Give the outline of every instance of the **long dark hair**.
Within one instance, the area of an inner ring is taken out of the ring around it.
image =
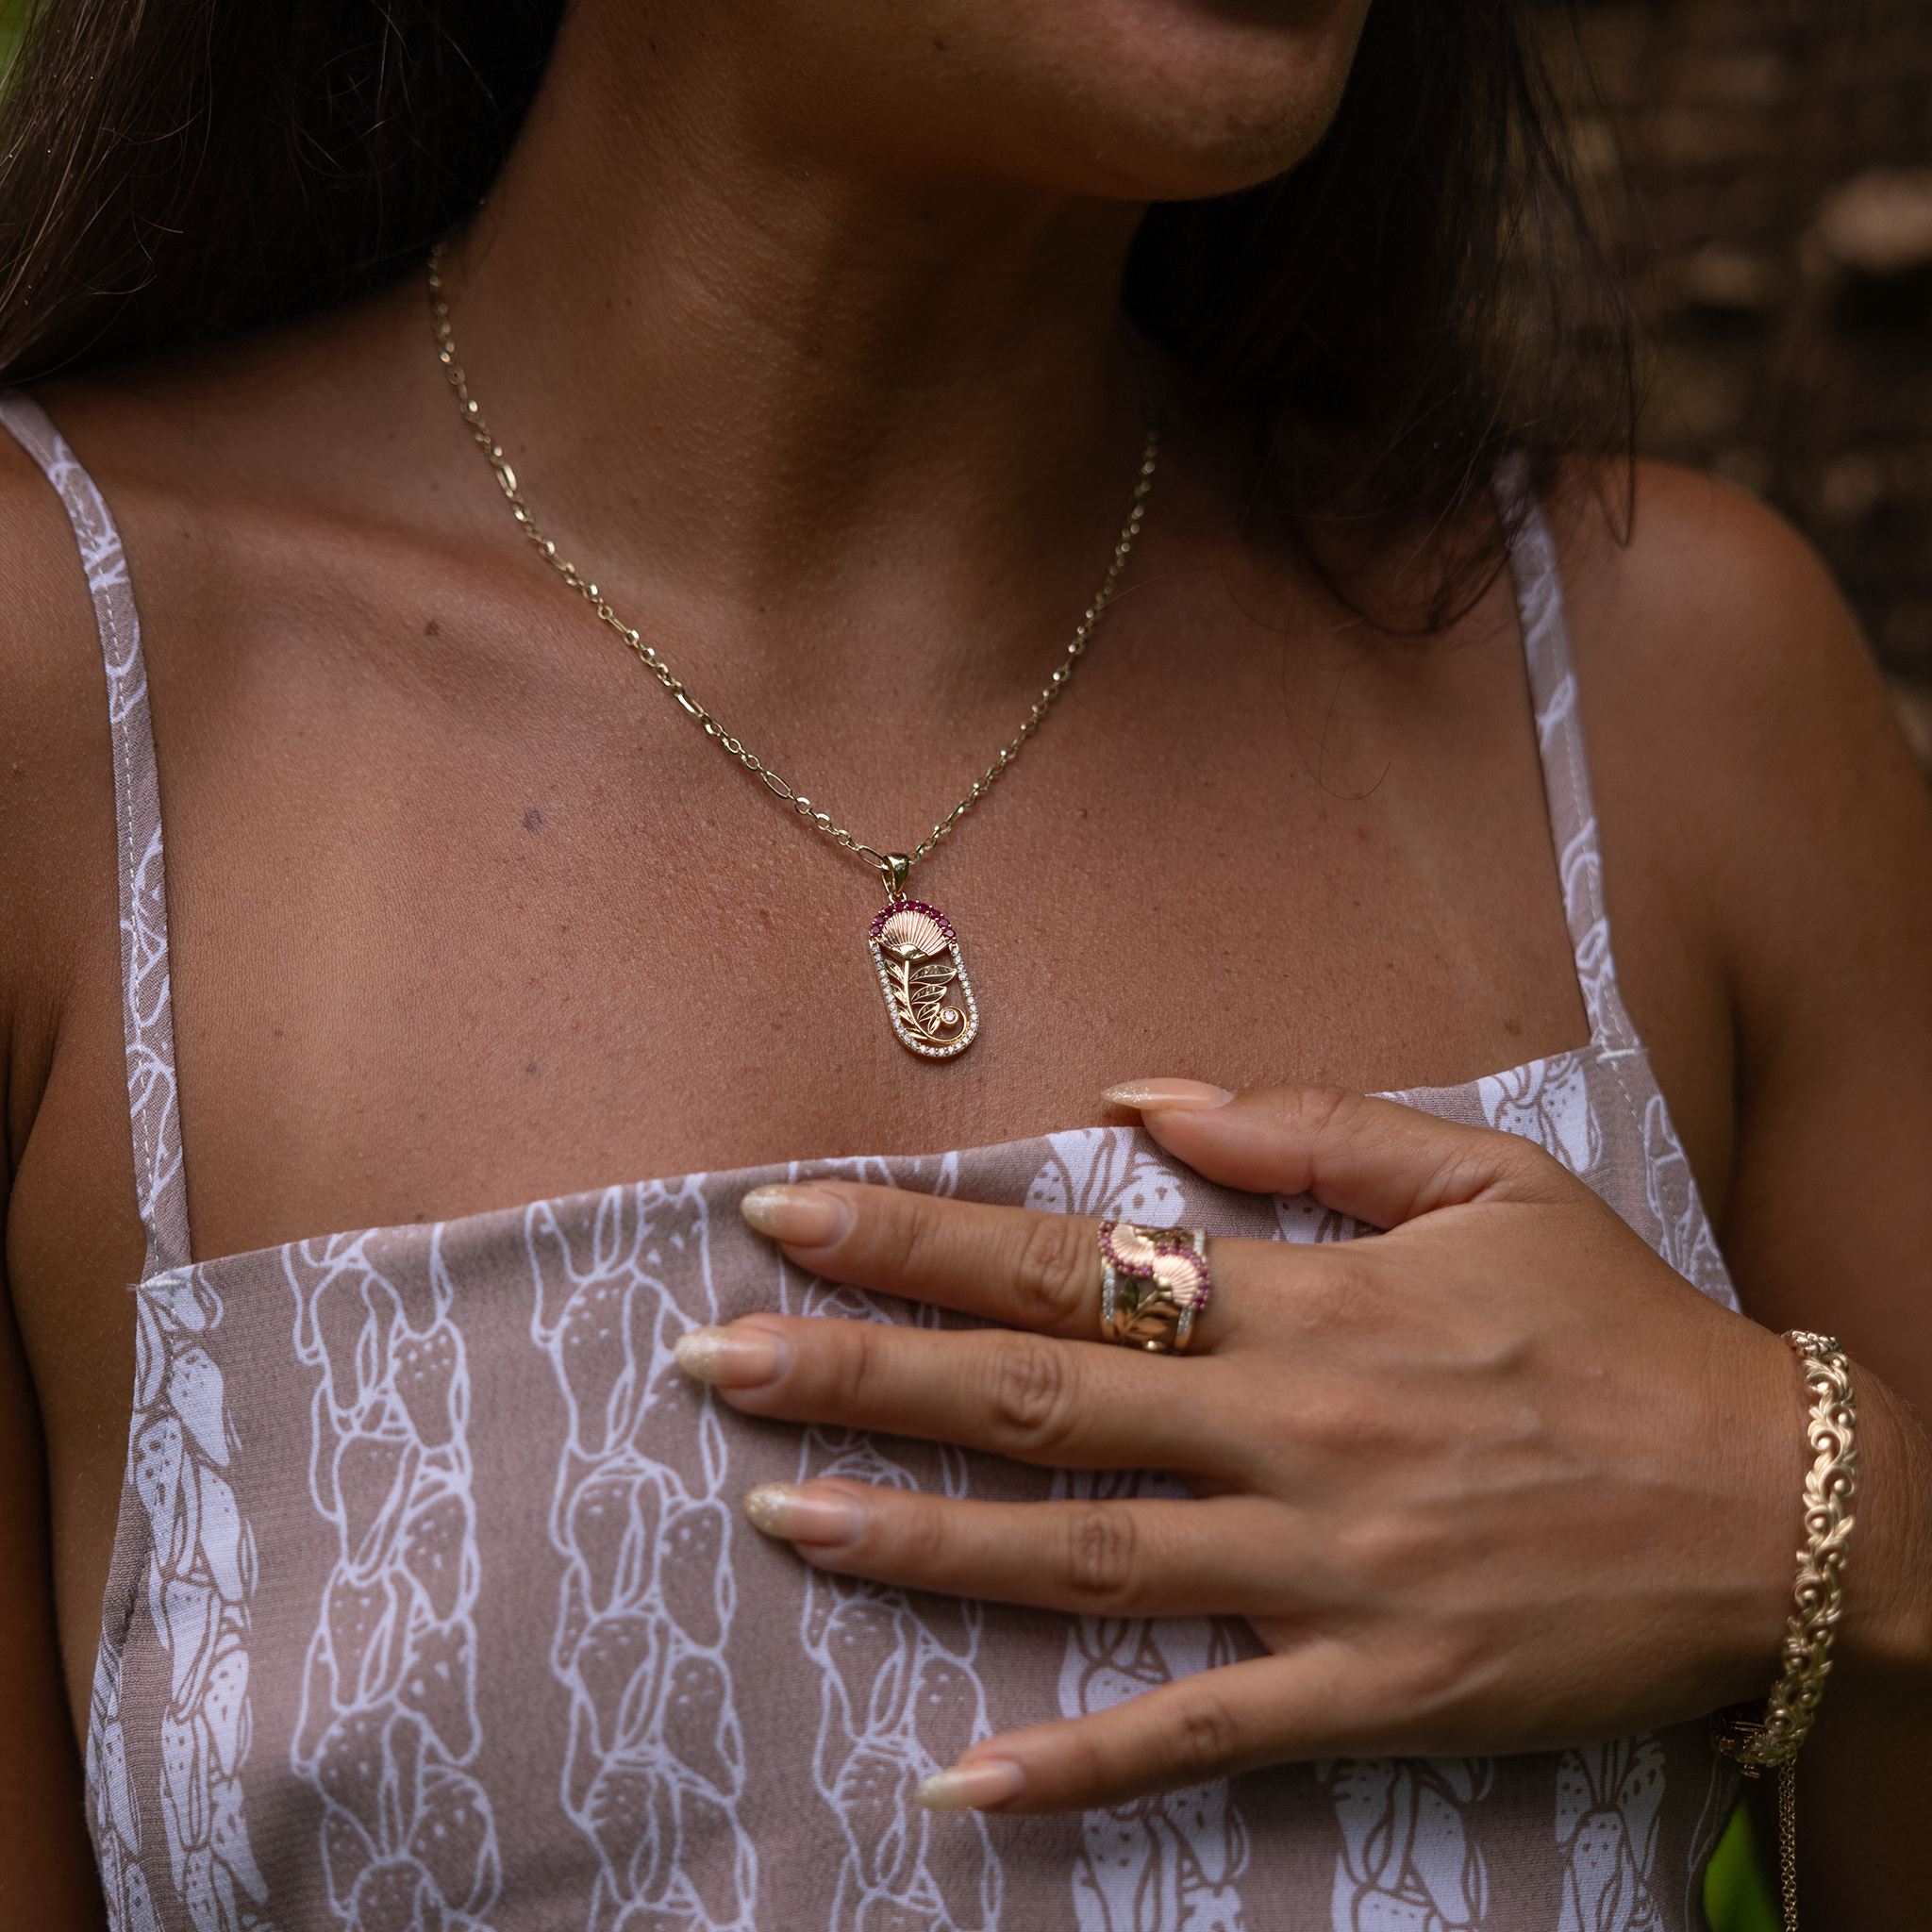
[[[1131,319],[1177,358],[1208,400],[1249,411],[1268,456],[1272,495],[1292,523],[1385,524],[1392,513],[1442,532],[1482,524],[1499,460],[1513,451],[1544,491],[1569,458],[1628,451],[1634,417],[1630,315],[1578,192],[1541,50],[1561,0],[1374,0],[1337,120],[1314,154],[1286,177],[1222,199],[1154,207],[1128,259],[1124,300]],[[406,271],[483,196],[516,136],[549,58],[564,0],[28,0],[22,43],[0,103],[0,379],[16,381],[280,321],[357,297]],[[1448,545],[1429,616],[1440,622],[1498,549],[1492,519],[1480,538]]]

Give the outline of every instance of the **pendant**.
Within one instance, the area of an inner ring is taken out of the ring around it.
[[[938,909],[897,894],[875,916],[869,928],[869,943],[893,1034],[911,1052],[929,1058],[948,1058],[964,1051],[975,1039],[979,1024],[974,996],[966,976],[954,928]]]

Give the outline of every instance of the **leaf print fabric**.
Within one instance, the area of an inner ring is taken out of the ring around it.
[[[1644,1738],[1564,1754],[1558,1773],[1557,1837],[1570,1851],[1558,1932],[1651,1932],[1660,1921],[1648,1882],[1656,1861],[1657,1816],[1665,1792],[1664,1756],[1655,1740]]]
[[[815,1788],[843,1841],[831,1924],[888,1924],[913,1932],[991,1932],[1001,1924],[1002,1872],[983,1818],[943,1820],[918,1807],[914,1794],[925,1777],[949,1766],[968,1744],[989,1736],[985,1693],[978,1673],[985,1618],[981,1605],[934,1598],[814,1572],[807,1577],[800,1634],[803,1652],[819,1672],[820,1713],[812,1766]],[[921,1489],[920,1479],[880,1441],[859,1434],[812,1428],[805,1432],[795,1481],[835,1475],[874,1486]],[[868,1298],[830,1284],[810,1283],[796,1312],[889,1320]],[[964,1495],[969,1486],[963,1455],[942,1446],[931,1455],[942,1494]],[[907,1308],[908,1318],[930,1324],[931,1310]]]
[[[467,1436],[470,1406],[464,1339],[451,1317],[455,1287],[432,1246],[425,1278],[384,1272],[382,1237],[304,1245],[288,1252],[286,1268],[296,1304],[297,1357],[319,1373],[311,1411],[310,1485],[314,1509],[332,1527],[337,1553],[307,1651],[301,1717],[291,1750],[291,1767],[324,1801],[323,1857],[332,1911],[350,1932],[386,1932],[393,1924],[431,1924],[447,1932],[479,1932],[499,1891],[500,1863],[491,1800],[470,1771],[482,1740],[475,1693],[474,1607],[481,1583]]]
[[[170,1890],[199,1932],[272,1932],[264,1880],[248,1840],[241,1774],[249,1745],[250,1614],[257,1570],[255,1542],[232,1488],[240,1441],[225,1401],[222,1372],[208,1350],[224,1318],[219,1295],[186,1274],[169,1273],[144,1284],[137,1299],[137,1369],[127,1478],[144,1522],[145,1607],[166,1682],[158,1681],[158,1732],[144,1757],[158,1741],[158,1774],[148,1816],[160,1822]],[[125,1660],[105,1640],[96,1662],[90,1727],[88,1782],[97,1820],[104,1806],[112,1828],[100,1856],[110,1924],[130,1928],[169,1922],[168,1902],[155,1897],[157,1876],[142,1868],[142,1802],[132,1776],[122,1695]]]
[[[120,1710],[122,1656],[104,1640],[95,1658],[85,1756],[89,1813],[97,1834],[96,1852],[109,1932],[156,1932],[158,1922],[140,1860],[142,1848],[141,1811],[127,1760],[126,1740]]]
[[[1666,1260],[1707,1295],[1735,1307],[1736,1301],[1705,1208],[1661,1094],[1653,1092],[1644,1104],[1645,1199],[1657,1231],[1656,1245]]]
[[[1493,1759],[1333,1760],[1317,1766],[1315,1774],[1332,1789],[1343,1845],[1337,1860],[1329,1920],[1336,1932],[1379,1932],[1399,1926],[1428,1927],[1430,1932],[1464,1932],[1488,1923],[1489,1883],[1487,1863],[1471,1815],[1473,1807],[1490,1796],[1494,1781]]]
[[[551,1547],[565,1564],[549,1661],[573,1707],[558,1803],[595,1853],[597,1871],[586,1932],[603,1932],[637,1921],[752,1928],[758,1871],[755,1845],[737,1815],[744,1782],[744,1738],[732,1697],[726,1645],[736,1603],[728,1553],[735,1527],[732,1499],[721,1492],[727,1458],[712,1397],[701,1396],[696,1429],[670,1458],[652,1414],[669,1405],[684,1417],[690,1387],[670,1354],[679,1336],[718,1318],[708,1272],[708,1201],[700,1187],[610,1189],[598,1200],[587,1243],[545,1207],[532,1210],[525,1232],[535,1304],[530,1333],[548,1358],[570,1412],[549,1519]],[[666,1251],[689,1263],[667,1271]]]
[[[1540,1060],[1476,1083],[1485,1120],[1491,1127],[1534,1141],[1576,1175],[1588,1174],[1601,1158],[1603,1137],[1579,1055],[1563,1055],[1552,1060]]]

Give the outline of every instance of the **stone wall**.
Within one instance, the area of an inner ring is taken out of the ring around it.
[[[1932,0],[1587,0],[1581,12],[1588,73],[1556,42],[1559,79],[1578,117],[1583,161],[1611,209],[1646,326],[1646,398],[1639,434],[1646,451],[1711,470],[1777,506],[1824,554],[1864,625],[1923,758],[1932,767]],[[1617,192],[1625,169],[1633,199]]]

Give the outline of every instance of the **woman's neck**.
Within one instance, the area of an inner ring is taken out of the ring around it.
[[[586,2],[568,22],[542,94],[505,178],[451,258],[452,324],[474,386],[540,512],[599,571],[640,587],[664,613],[773,638],[805,616],[826,650],[842,634],[859,656],[911,620],[935,643],[934,609],[961,652],[1016,634],[1036,659],[1041,599],[1084,601],[1121,514],[1140,448],[1143,397],[1116,314],[1121,267],[1140,209],[1134,201],[1041,190],[949,169],[915,128],[850,125],[866,102],[828,100],[786,67],[806,56],[770,34],[744,44],[729,31],[736,8],[712,8],[698,30],[661,28],[636,8]],[[809,126],[794,125],[803,97],[814,102]]]

